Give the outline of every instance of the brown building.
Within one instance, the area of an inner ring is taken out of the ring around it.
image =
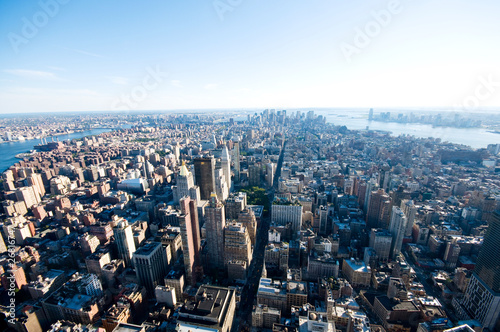
[[[182,214],[179,217],[179,222],[181,230],[182,244],[185,272],[186,270],[186,281],[190,284],[194,286],[199,278],[203,276],[203,270],[200,261],[200,240],[201,242],[198,217],[198,213],[196,200],[192,200],[190,197],[186,196],[181,198],[179,202]]]
[[[366,218],[367,228],[383,228],[387,229],[389,225],[390,217],[391,198],[382,188],[377,191],[373,191],[370,195]]]
[[[200,189],[200,195],[202,200],[209,200],[212,192],[215,192],[215,160],[212,156],[208,157],[198,158],[194,159],[194,163],[195,179],[196,184]]]

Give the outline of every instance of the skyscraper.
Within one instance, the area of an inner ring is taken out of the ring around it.
[[[239,182],[240,178],[240,145],[239,141],[236,141],[234,142],[233,151],[234,169],[235,173],[235,181],[238,182]]]
[[[200,236],[197,206],[196,201],[186,196],[180,199],[181,215],[179,218],[179,223],[181,230],[182,246],[187,282],[193,285],[195,285],[199,276],[203,274],[199,256],[200,244]]]
[[[212,193],[210,197],[210,205],[205,210],[205,217],[206,233],[208,249],[208,256],[212,266],[222,269],[224,266],[224,239],[225,217],[224,208],[218,199],[216,194]]]
[[[226,179],[222,168],[219,168],[215,170],[215,191],[217,196],[219,200],[224,201],[228,198],[229,194],[229,187],[226,181]]]
[[[224,240],[224,259],[226,267],[230,261],[237,260],[246,262],[247,268],[250,264],[251,260],[251,243],[247,228],[242,224],[237,222],[233,222],[225,227]]]
[[[371,192],[369,201],[368,206],[366,222],[368,228],[388,228],[390,219],[390,210],[391,200],[389,195],[385,193],[384,189],[378,189],[380,190]]]
[[[500,255],[498,255],[498,249],[500,246],[500,211],[496,211],[493,215],[491,222],[489,224],[482,248],[481,248],[473,274],[467,288],[462,304],[471,317],[481,322],[484,328],[488,328],[493,331],[497,322],[500,317]]]
[[[221,161],[221,166],[225,180],[225,181],[227,185],[229,193],[230,192],[232,188],[231,177],[231,161],[228,150],[226,145],[225,144],[222,150]]]
[[[135,251],[133,255],[133,261],[137,276],[141,284],[145,286],[149,294],[154,294],[154,290],[156,286],[161,284],[161,280],[167,275],[167,259],[166,250],[160,242],[150,242]]]
[[[412,231],[414,222],[415,220],[417,209],[416,205],[414,204],[413,200],[402,200],[401,204],[401,208],[404,213],[405,213],[407,220],[407,224],[405,232],[405,237],[408,237],[412,235]]]
[[[130,266],[133,254],[136,250],[135,244],[133,236],[132,227],[128,223],[127,219],[121,219],[113,229],[113,232],[118,250],[118,255],[124,262],[127,267]]]
[[[195,176],[196,184],[200,189],[200,195],[202,200],[206,200],[210,199],[211,193],[215,191],[215,159],[211,156],[207,157],[203,157],[194,159]]]
[[[402,244],[406,229],[407,219],[405,215],[402,210],[398,207],[394,206],[392,209],[389,227],[389,230],[392,236],[391,255],[393,259],[401,252]]]
[[[247,228],[252,245],[255,245],[256,238],[257,224],[255,215],[252,209],[245,209],[239,213],[238,218],[238,222],[242,223]]]
[[[194,185],[194,179],[193,175],[187,168],[184,164],[180,167],[180,171],[178,175],[176,180],[176,184],[173,188],[174,203],[178,203],[181,198],[185,196],[189,196],[195,200],[200,200],[199,193],[199,188]]]

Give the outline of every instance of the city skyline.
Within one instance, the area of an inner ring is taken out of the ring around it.
[[[499,77],[495,64],[500,52],[493,42],[499,27],[495,15],[498,4],[492,1],[478,3],[443,1],[437,3],[406,1],[374,1],[347,4],[339,1],[310,3],[225,1],[191,2],[156,2],[148,7],[130,2],[121,2],[117,16],[117,3],[83,3],[57,0],[0,4],[1,22],[0,87],[1,113],[211,109],[258,108],[347,107],[447,107],[466,111],[500,106]]]

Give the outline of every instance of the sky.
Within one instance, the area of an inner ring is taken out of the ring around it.
[[[427,0],[310,0],[156,0],[147,1],[109,0],[62,0],[18,1],[0,0],[0,113],[144,110],[288,108],[327,107],[431,107],[470,110],[500,106],[500,71],[499,66],[500,2],[493,0],[470,1],[460,0],[431,1]]]

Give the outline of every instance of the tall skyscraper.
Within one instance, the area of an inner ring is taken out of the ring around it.
[[[231,159],[226,145],[225,144],[222,150],[221,161],[221,166],[225,180],[225,181],[227,185],[229,193],[230,192],[232,188],[231,175]]]
[[[206,233],[208,249],[208,254],[211,264],[212,265],[220,269],[224,268],[224,239],[225,217],[224,208],[222,204],[218,199],[216,194],[212,193],[210,197],[210,205],[205,208],[205,217]]]
[[[403,212],[404,212],[407,219],[407,224],[405,232],[405,237],[408,237],[412,235],[412,231],[414,222],[415,220],[417,209],[416,205],[414,204],[413,200],[402,200],[401,204],[401,208]]]
[[[180,171],[177,177],[176,181],[176,185],[171,189],[173,190],[174,202],[176,205],[183,196],[188,196],[195,200],[200,200],[199,193],[199,188],[194,185],[194,179],[193,175],[184,164],[180,167]]]
[[[226,181],[223,170],[222,168],[219,168],[215,170],[215,191],[217,196],[219,200],[224,201],[228,198],[229,194],[229,187]]]
[[[500,246],[500,211],[496,211],[493,215],[488,227],[487,232],[474,269],[473,274],[467,288],[462,304],[471,317],[479,321],[483,326],[483,328],[489,328],[491,331],[498,330],[498,322],[500,318],[500,255],[498,255],[498,249]]]
[[[240,144],[239,140],[234,142],[233,151],[234,168],[235,174],[235,182],[237,182],[237,184],[240,180]]]
[[[405,234],[407,219],[405,215],[402,210],[398,207],[394,206],[392,209],[389,227],[389,230],[392,236],[391,257],[394,259],[401,251],[403,240]]]
[[[132,227],[128,223],[127,219],[121,219],[113,229],[113,232],[118,250],[118,255],[124,262],[127,267],[131,265],[133,254],[136,250],[135,244],[133,236]]]
[[[186,196],[180,199],[181,215],[179,218],[179,223],[181,232],[183,256],[187,282],[192,285],[195,285],[198,279],[203,273],[200,261],[199,251],[200,249],[200,234],[198,216],[197,205],[196,201]]]
[[[229,262],[235,260],[244,261],[247,267],[250,265],[252,252],[251,247],[251,243],[247,228],[242,224],[237,222],[233,222],[225,227],[224,240],[224,256],[225,266],[227,266]]]
[[[150,242],[136,250],[133,256],[133,261],[137,276],[142,285],[145,286],[149,294],[154,294],[154,290],[161,282],[167,273],[167,265],[168,267],[166,250],[160,242]]]
[[[385,193],[384,189],[378,189],[380,190],[371,192],[368,206],[366,222],[368,228],[388,228],[390,220],[390,216],[391,210],[390,211],[391,200],[389,195]]]
[[[211,156],[207,157],[203,157],[194,159],[195,176],[196,184],[200,189],[200,195],[202,200],[209,200],[212,192],[215,192],[215,159]]]

